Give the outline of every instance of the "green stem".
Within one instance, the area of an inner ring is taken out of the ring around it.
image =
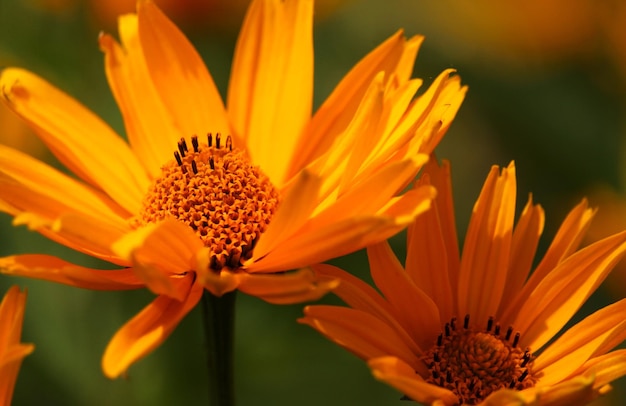
[[[233,357],[234,335],[234,319],[236,290],[219,297],[214,296],[210,292],[205,291],[202,298],[207,346],[207,361],[209,380],[209,391],[210,406],[235,406],[235,401]]]

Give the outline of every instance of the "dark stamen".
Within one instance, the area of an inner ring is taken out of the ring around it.
[[[199,146],[198,139],[196,135],[192,136],[191,140],[194,151],[194,152],[198,153],[199,151]]]
[[[513,389],[516,385],[516,383],[517,383],[515,379],[512,379],[509,385],[509,389]]]
[[[220,149],[221,137],[221,133],[218,132],[216,135],[216,148],[219,149]]]
[[[439,362],[440,360],[440,358],[438,352],[436,352],[433,354],[433,358],[435,362]]]
[[[520,365],[521,367],[525,367],[530,360],[531,358],[530,352],[527,349],[524,354],[522,363]]]
[[[214,170],[215,168],[214,160],[213,156],[210,156],[209,159],[209,164],[211,169]]]
[[[495,327],[494,334],[495,336],[499,336],[500,330],[500,325],[498,322]]]
[[[196,160],[192,160],[191,164],[193,173],[196,174],[198,173],[197,165],[195,161]]]
[[[529,372],[527,368],[518,379],[518,382],[522,382],[527,376]]]
[[[174,154],[176,160],[178,165],[181,166],[182,166],[183,163],[180,155],[178,151],[175,151]]]
[[[456,317],[453,317],[451,320],[450,324],[453,331],[456,331]]]
[[[443,337],[442,334],[439,334],[438,338],[437,339],[437,346],[441,346],[442,344]]]
[[[514,347],[516,347],[519,341],[520,337],[520,333],[518,332],[516,332],[512,345]]]
[[[468,329],[469,325],[469,322],[470,318],[469,314],[467,314],[464,319],[464,328],[467,329]]]
[[[445,333],[446,337],[449,337],[450,335],[450,325],[451,324],[447,323],[445,325]]]
[[[489,317],[487,325],[487,327],[486,331],[489,332],[490,332],[493,326],[494,319],[492,318],[494,317]]]
[[[232,143],[232,139],[230,135],[228,135],[226,141],[226,148],[230,151],[232,151],[233,148]]]
[[[211,147],[212,147],[213,139],[212,133],[209,132],[207,135],[208,146]]]
[[[505,337],[505,340],[509,340],[512,334],[513,330],[514,329],[510,326],[507,330]]]
[[[450,371],[448,370],[446,374],[446,382],[451,383],[452,383],[453,379],[452,381],[452,375]]]

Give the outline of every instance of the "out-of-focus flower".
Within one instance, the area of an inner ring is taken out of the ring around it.
[[[588,0],[572,1],[562,0],[544,1],[540,0],[512,1],[483,0],[475,2],[444,1],[433,2],[415,2],[414,6],[438,32],[446,47],[458,46],[457,54],[467,56],[479,61],[486,57],[488,61],[509,62],[516,64],[551,63],[570,57],[583,55],[593,50],[597,45],[597,17],[601,9],[601,3]]]
[[[539,265],[530,273],[537,245],[544,223],[544,211],[530,199],[514,228],[516,192],[515,168],[512,164],[501,171],[493,166],[474,208],[461,256],[458,249],[448,165],[429,162],[420,185],[432,183],[439,192],[431,210],[417,218],[409,228],[406,261],[404,268],[386,242],[367,248],[372,277],[381,293],[359,279],[333,266],[320,264],[315,268],[320,275],[340,279],[340,284],[334,292],[350,306],[308,306],[301,321],[366,360],[377,378],[393,386],[418,403],[445,405],[469,404],[570,405],[584,404],[610,389],[610,382],[626,374],[626,350],[609,351],[626,338],[626,299],[599,310],[557,337],[558,333],[599,285],[626,251],[626,231],[575,251],[594,213],[584,200],[570,212]]]
[[[153,3],[140,0],[137,13],[120,18],[120,45],[109,35],[100,36],[108,80],[124,118],[129,145],[86,108],[36,75],[18,68],[4,69],[0,81],[4,101],[33,127],[55,155],[82,180],[68,176],[16,150],[0,146],[0,209],[14,216],[14,224],[24,224],[59,243],[123,268],[109,271],[84,268],[48,255],[23,255],[0,258],[2,273],[38,278],[90,289],[114,290],[147,287],[159,297],[115,334],[103,356],[103,370],[110,377],[120,376],[128,366],[157,347],[199,300],[205,288],[218,297],[236,289],[276,304],[316,299],[336,285],[336,280],[317,280],[311,270],[284,272],[343,255],[396,234],[429,207],[435,190],[428,185],[398,194],[411,182],[447,129],[467,92],[450,70],[444,71],[420,97],[413,99],[422,81],[410,78],[421,37],[406,39],[400,31],[371,52],[348,73],[316,113],[311,117],[313,84],[312,1],[305,1],[253,0],[240,34],[234,58],[226,108],[202,60],[183,34]]]
[[[26,292],[21,292],[17,286],[12,286],[5,295],[0,305],[0,405],[10,406],[16,381],[23,358],[31,353],[34,349],[34,345],[20,343],[26,297]]]

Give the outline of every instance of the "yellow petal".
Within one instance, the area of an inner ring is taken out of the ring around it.
[[[534,368],[538,372],[543,372],[542,384],[551,385],[559,382],[573,373],[595,354],[601,354],[626,340],[626,322],[623,317],[626,312],[626,298],[616,303],[601,309],[586,318],[567,331],[546,349],[542,353],[535,362]]]
[[[230,133],[228,121],[221,97],[205,65],[195,49],[181,31],[150,1],[138,1],[138,27],[139,39],[149,74],[163,103],[173,119],[175,127],[181,131],[180,137],[190,137],[195,134],[199,136],[211,132]]]
[[[407,71],[408,63],[412,65],[415,55],[423,37],[416,37],[407,43],[402,31],[399,31],[384,42],[362,59],[341,81],[315,114],[307,127],[306,136],[300,139],[296,149],[298,153],[292,160],[290,167],[290,174],[296,173],[327,151],[332,144],[336,136],[345,130],[352,118],[360,103],[363,96],[376,76],[381,72],[385,72],[387,77],[391,77],[393,72],[397,70]],[[403,79],[407,80],[406,74],[402,74]],[[401,61],[403,66],[399,68]],[[403,58],[406,53],[407,57]]]
[[[537,397],[536,404],[540,406],[581,406],[589,404],[597,395],[593,388],[593,378],[580,376],[566,381],[554,386],[540,387],[536,389]]]
[[[28,254],[0,258],[0,273],[8,275],[25,277],[50,281],[67,285],[94,290],[122,290],[139,288],[144,286],[143,282],[136,277],[132,269],[106,270],[93,269],[75,265],[55,257],[47,255]]]
[[[515,211],[516,190],[515,167],[513,162],[499,174],[498,167],[494,166],[485,182],[483,189],[475,205],[465,239],[459,274],[459,314],[470,314],[473,321],[479,325],[485,325],[489,317],[494,315],[499,306],[506,281]],[[487,296],[476,292],[490,292]]]
[[[124,15],[119,22],[123,49],[110,35],[102,34],[99,38],[100,49],[105,53],[105,69],[109,85],[121,111],[130,145],[152,177],[156,177],[160,173],[160,169],[163,164],[172,159],[172,153],[181,137],[191,136],[175,126],[175,121],[161,99],[149,74],[140,45],[138,35],[138,23],[136,15]]]
[[[250,5],[236,47],[228,93],[228,109],[235,133],[247,140],[248,151],[254,163],[260,165],[275,185],[281,186],[287,178],[286,174],[290,158],[295,155],[295,148],[311,115],[313,88],[313,44],[312,35],[313,1],[279,0],[255,0]]]
[[[185,278],[187,282],[187,294],[182,302],[167,296],[158,296],[155,300],[121,328],[109,342],[102,359],[102,367],[106,376],[112,379],[117,377],[124,373],[133,363],[147,355],[163,343],[182,319],[199,301],[203,292],[202,286],[192,283],[193,276],[189,275]]]
[[[512,325],[521,332],[520,346],[529,346],[535,351],[539,349],[561,329],[606,277],[613,267],[623,256],[626,252],[626,231],[597,242],[579,251],[571,256],[545,277],[529,297],[517,318]]]
[[[388,356],[369,359],[368,364],[376,378],[392,386],[414,401],[423,404],[433,404],[437,401],[444,402],[440,404],[453,406],[460,403],[457,397],[450,391],[441,387],[427,383],[421,376],[417,374],[413,368],[403,361],[395,357]]]
[[[419,368],[424,369],[424,365],[419,359],[419,355],[412,352],[396,334],[394,330],[384,322],[368,313],[344,307],[319,305],[305,307],[305,317],[298,319],[298,322],[309,325],[334,342],[366,360],[377,357],[390,355],[399,357],[407,362],[415,369]]]
[[[126,143],[114,133],[112,129],[96,116],[73,99],[30,72],[15,68],[2,70],[0,85],[6,104],[28,122],[63,164],[79,176],[103,190],[130,213],[138,212],[143,196],[149,185],[148,178],[145,171]]]
[[[239,290],[245,293],[259,298],[274,304],[290,304],[316,300],[320,298],[339,284],[337,280],[330,278],[322,278],[318,277],[309,269],[304,268],[298,271],[284,274],[261,275],[247,274],[243,276],[239,286]]]
[[[153,292],[181,300],[186,293],[181,287],[180,278],[195,270],[196,260],[198,253],[203,247],[202,243],[189,227],[176,220],[168,219],[159,223],[147,225],[128,234],[114,243],[112,248],[120,257],[131,261],[137,274]]]
[[[594,388],[598,390],[601,389],[612,382],[626,375],[626,349],[621,349],[594,358],[586,362],[579,371],[580,374],[584,374],[586,376],[594,377]]]

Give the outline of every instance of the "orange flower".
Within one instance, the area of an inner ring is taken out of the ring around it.
[[[380,45],[351,70],[311,118],[313,82],[312,1],[255,0],[250,6],[235,52],[226,109],[210,75],[197,52],[179,30],[149,1],[139,1],[137,13],[120,17],[120,45],[109,34],[100,37],[108,80],[124,119],[129,145],[85,107],[30,72],[15,68],[3,70],[0,82],[5,102],[34,128],[56,156],[80,178],[81,182],[15,150],[0,146],[0,209],[14,216],[14,224],[23,224],[62,244],[123,268],[110,271],[87,269],[48,255],[20,255],[0,259],[2,273],[43,279],[85,288],[111,290],[147,287],[159,296],[115,335],[103,356],[103,370],[110,377],[118,377],[128,366],[157,347],[199,300],[205,288],[217,297],[236,289],[274,303],[291,303],[318,298],[337,284],[331,280],[317,280],[310,268],[284,274],[285,270],[295,269],[348,253],[397,233],[429,207],[434,191],[429,185],[397,195],[415,176],[450,124],[467,91],[449,69],[441,74],[421,97],[412,99],[422,81],[410,78],[421,37],[405,39],[401,31]]]
[[[5,295],[0,305],[0,405],[10,405],[16,380],[21,364],[23,358],[31,353],[34,349],[33,344],[24,344],[20,343],[26,296],[26,292],[21,292],[17,286],[13,286]]]
[[[516,192],[515,168],[512,164],[501,171],[493,166],[474,208],[461,257],[458,250],[448,163],[442,166],[429,162],[419,185],[434,184],[439,192],[431,210],[417,218],[409,228],[405,268],[398,260],[387,243],[380,243],[367,248],[372,276],[381,293],[357,278],[333,266],[320,264],[314,268],[320,275],[339,279],[341,283],[334,292],[351,307],[327,306],[308,306],[301,320],[367,361],[375,377],[393,386],[418,403],[444,405],[467,404],[513,404],[564,405],[583,404],[610,389],[610,382],[626,374],[626,350],[609,351],[626,338],[626,299],[599,310],[557,337],[559,332],[600,284],[626,251],[626,231],[575,251],[594,213],[584,200],[570,212],[539,265],[530,273],[533,259],[544,224],[543,210],[530,199],[514,228]]]

